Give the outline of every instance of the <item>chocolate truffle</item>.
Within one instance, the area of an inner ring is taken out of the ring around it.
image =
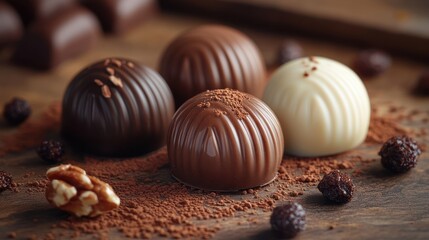
[[[228,27],[215,25],[208,25],[199,27],[186,32],[172,42],[163,54],[160,64],[160,73],[166,80],[172,90],[176,102],[176,106],[179,106],[188,99],[199,93],[208,90],[224,88],[230,88],[249,93],[257,97],[261,98],[265,84],[265,68],[259,51],[256,46],[248,37],[236,30]]]
[[[368,131],[370,118],[370,102],[366,89],[361,80],[353,71],[346,66],[336,61],[321,57],[308,57],[294,60],[281,66],[272,76],[265,91],[263,99],[279,118],[285,138],[285,149],[289,154],[306,157],[336,154],[352,149],[364,141]]]
[[[132,156],[152,151],[164,145],[167,135],[167,131],[174,112],[174,104],[173,97],[167,85],[160,75],[153,70],[134,61],[120,58],[109,58],[93,64],[84,69],[72,80],[67,89],[63,100],[62,127],[62,134],[75,146],[86,152],[103,156]]]
[[[101,31],[97,19],[92,13],[85,9],[80,7],[76,7],[37,22],[29,29],[17,46],[13,55],[12,60],[16,64],[38,69],[49,69],[54,67],[67,59],[74,57],[88,50],[95,45]]]
[[[76,0],[7,0],[17,11],[21,17],[25,25],[50,17],[62,11],[70,8],[76,5]]]
[[[104,31],[117,34],[125,32],[138,25],[138,24],[154,15],[158,9],[156,0],[85,0],[81,3],[87,7],[96,14],[102,26]]]
[[[23,31],[23,27],[21,21],[19,17],[13,8],[4,2],[0,2],[0,48],[15,42],[19,40],[22,35]]]
[[[260,186],[270,183],[275,177],[283,155],[283,137],[280,125],[273,112],[262,101],[251,95],[236,90],[226,89],[219,89],[201,93],[190,99],[181,106],[175,114],[169,129],[167,144],[168,155],[171,166],[172,175],[179,181],[189,186],[212,191],[236,191]]]

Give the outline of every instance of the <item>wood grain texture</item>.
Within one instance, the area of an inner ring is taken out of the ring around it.
[[[318,1],[310,0],[209,0],[202,1],[197,0],[161,0],[162,6],[167,9],[225,20],[229,22],[242,23],[265,30],[274,30],[284,33],[303,33],[310,36],[323,37],[342,42],[346,41],[355,44],[386,49],[407,55],[429,59],[429,27],[429,2],[422,0],[401,1],[397,0],[383,0],[375,1],[369,0],[357,1],[323,0]]]
[[[307,229],[299,235],[297,239],[429,239],[429,210],[428,206],[429,192],[429,156],[426,152],[421,156],[417,167],[408,173],[400,175],[392,175],[384,171],[377,160],[365,166],[362,176],[354,179],[358,189],[354,198],[349,204],[341,206],[326,204],[315,187],[295,199],[307,209]],[[122,37],[108,37],[102,40],[93,51],[67,62],[52,72],[36,72],[12,66],[6,63],[7,53],[3,53],[3,59],[0,65],[0,106],[14,96],[22,96],[30,102],[36,115],[53,101],[60,101],[68,83],[81,68],[103,57],[118,56],[135,59],[156,69],[161,54],[166,45],[183,30],[209,22],[205,20],[167,15],[161,15],[155,19]],[[7,232],[16,231],[20,239],[26,239],[29,235],[43,233],[49,230],[51,225],[68,216],[48,205],[42,193],[29,194],[23,191],[18,193],[6,192],[0,194],[0,239],[4,239]],[[365,82],[373,104],[383,105],[392,103],[403,106],[408,109],[418,109],[429,114],[429,98],[417,98],[410,94],[424,65],[415,61],[394,57],[392,66],[386,73],[375,79]],[[257,219],[257,224],[245,224],[237,225],[239,218],[229,218],[221,223],[222,229],[214,238],[219,239],[269,239],[273,237],[268,223],[269,213],[259,211],[250,217]],[[43,175],[48,167],[36,155],[34,149],[0,158],[0,169],[10,172],[18,182],[26,182]],[[318,55],[332,58],[347,64],[351,62],[358,49],[311,38],[296,37],[298,41],[302,44],[307,55]],[[263,33],[246,28],[239,28],[253,39],[260,48],[267,62],[271,62],[284,35]],[[370,158],[377,158],[376,153],[379,146],[360,146],[357,153]],[[15,130],[0,121],[0,135],[10,134]],[[121,239],[121,234],[112,229],[110,239]],[[23,178],[26,172],[35,172],[29,178]],[[168,176],[166,168],[159,175]],[[429,140],[426,136],[422,141],[428,145]],[[85,235],[82,239],[93,239]],[[242,196],[231,196],[238,199]],[[335,228],[329,230],[329,225]]]

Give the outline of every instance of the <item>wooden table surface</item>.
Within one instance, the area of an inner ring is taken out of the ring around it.
[[[383,170],[378,161],[368,164],[363,170],[363,174],[355,179],[357,190],[352,203],[340,206],[324,204],[316,188],[311,189],[295,199],[303,204],[307,211],[307,229],[299,235],[297,239],[429,239],[429,155],[425,153],[421,156],[417,167],[408,173],[400,175],[392,175]],[[120,37],[106,36],[93,51],[63,64],[52,72],[37,72],[8,65],[6,59],[8,52],[3,52],[0,67],[0,106],[13,96],[21,96],[30,102],[36,115],[54,101],[60,101],[69,81],[83,67],[101,58],[119,56],[135,59],[151,67],[156,68],[162,51],[171,40],[185,29],[209,22],[205,20],[181,16],[162,14],[126,35]],[[422,111],[429,115],[429,98],[417,98],[410,93],[416,82],[417,77],[425,66],[422,62],[394,57],[392,67],[382,76],[365,82],[373,104],[383,105],[392,104]],[[15,193],[5,192],[0,195],[0,239],[5,238],[5,232],[18,231],[20,237],[33,233],[45,232],[54,223],[58,220],[41,193],[30,197],[24,192]],[[10,172],[18,182],[25,172],[32,171],[39,175],[45,174],[46,166],[40,162],[32,149],[0,158],[0,169]],[[304,47],[306,55],[317,55],[333,58],[348,65],[359,49],[323,41],[294,36]],[[261,219],[268,219],[256,225],[236,225],[233,218],[214,238],[221,239],[266,239],[271,238],[268,221],[269,213],[261,212],[256,216]],[[280,34],[272,34],[251,29],[238,27],[252,38],[260,48],[268,64],[272,63],[277,47],[284,36]],[[370,157],[377,158],[376,153],[378,146],[366,149],[363,145],[360,150]],[[12,134],[14,129],[0,121],[0,135]],[[420,142],[429,145],[429,137],[422,137]],[[329,225],[336,225],[333,230],[326,231]],[[120,235],[114,234],[111,239],[119,239]],[[34,223],[29,215],[40,220]]]

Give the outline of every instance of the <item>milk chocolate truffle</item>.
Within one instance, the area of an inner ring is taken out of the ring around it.
[[[25,25],[50,17],[62,11],[70,8],[76,5],[76,0],[7,0],[7,2],[11,4],[18,12],[22,19]]]
[[[18,15],[13,8],[4,2],[0,2],[0,48],[13,43],[17,42],[22,35],[23,31],[23,27],[20,19]]]
[[[76,7],[37,22],[30,28],[18,44],[11,60],[16,64],[38,69],[49,69],[54,67],[66,60],[76,56],[88,50],[96,44],[101,31],[97,19],[92,13],[85,9],[80,7]]]
[[[138,24],[154,15],[158,9],[156,0],[86,0],[82,0],[82,4],[87,7],[96,14],[102,26],[104,31],[117,34],[123,33],[129,30],[138,25]]]
[[[219,89],[201,93],[184,103],[175,114],[169,129],[167,144],[168,155],[171,167],[172,175],[179,181],[187,185],[201,189],[213,191],[234,191],[256,187],[270,183],[275,177],[283,155],[283,137],[279,122],[268,106],[254,96],[236,90],[226,89]]]
[[[199,93],[208,90],[224,88],[230,88],[249,93],[257,97],[261,98],[265,84],[265,68],[259,51],[256,46],[247,36],[236,30],[225,26],[213,25],[199,27],[186,32],[172,42],[163,54],[160,64],[160,73],[165,78],[171,89],[175,98],[176,106],[179,106],[188,99]]]
[[[321,57],[308,57],[294,60],[280,67],[272,76],[265,91],[263,99],[279,118],[285,138],[285,150],[290,154],[304,157],[329,155],[343,152],[351,149],[363,142],[367,134],[370,120],[370,102],[366,89],[361,80],[350,68],[336,61]]]
[[[62,133],[74,146],[80,148],[85,152],[103,156],[131,156],[146,153],[156,149],[164,145],[167,135],[167,131],[174,112],[174,104],[173,97],[167,85],[160,75],[151,69],[131,60],[119,58],[109,58],[93,64],[82,70],[70,83],[64,96],[62,111]]]

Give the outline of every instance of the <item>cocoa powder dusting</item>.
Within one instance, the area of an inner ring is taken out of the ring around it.
[[[167,162],[166,148],[164,148],[144,158],[139,158],[120,160],[113,160],[88,158],[80,165],[85,165],[88,172],[104,179],[109,179],[110,183],[122,200],[119,210],[108,213],[94,220],[90,219],[78,219],[73,217],[59,224],[60,228],[92,234],[106,233],[110,228],[116,228],[127,237],[136,238],[145,238],[159,236],[178,238],[209,238],[222,228],[221,223],[213,224],[213,221],[237,216],[242,212],[251,212],[255,210],[271,211],[276,201],[288,199],[292,196],[303,195],[302,190],[314,185],[320,180],[322,173],[328,172],[334,169],[349,169],[358,158],[344,155],[342,160],[333,157],[302,160],[298,158],[288,157],[283,162],[279,170],[278,179],[266,188],[247,190],[243,199],[223,194],[209,193],[190,189],[176,182],[170,177],[168,168],[163,168]],[[195,224],[197,220],[204,220],[212,222],[206,225]],[[270,192],[260,191],[264,189],[271,189]],[[258,223],[253,218],[250,223]]]
[[[170,176],[166,147],[146,156],[126,159],[105,159],[87,156],[82,158],[66,156],[65,162],[84,168],[89,173],[109,183],[121,199],[121,204],[119,208],[94,219],[70,217],[57,222],[49,232],[36,237],[45,239],[74,238],[87,234],[106,240],[110,234],[134,238],[149,238],[154,237],[207,239],[213,237],[219,230],[231,228],[231,221],[238,225],[261,223],[261,219],[253,215],[261,212],[268,215],[276,205],[301,195],[309,188],[314,188],[325,174],[333,170],[339,169],[358,175],[362,173],[361,168],[376,161],[375,153],[364,154],[362,148],[334,156],[319,158],[302,158],[285,156],[278,170],[278,177],[274,182],[264,187],[247,190],[237,194],[222,194],[205,192],[187,187],[177,182]],[[60,104],[54,104],[38,118],[31,119],[22,125],[17,132],[4,138],[2,148],[3,154],[19,151],[37,146],[46,134],[54,131],[58,134],[60,114]],[[404,128],[391,116],[385,116],[374,113],[365,145],[376,145],[388,137],[406,132]],[[35,194],[43,194],[47,179],[28,172],[35,180],[28,182],[27,178],[18,182],[18,189]],[[240,96],[224,98],[216,94],[211,96],[216,101],[226,101],[241,114],[240,105],[243,100]],[[200,107],[210,107],[210,102],[206,102]]]
[[[205,92],[205,98],[202,102],[198,104],[199,107],[206,108],[210,108],[213,102],[219,102],[223,104],[235,113],[236,117],[239,119],[245,118],[248,114],[243,105],[243,102],[250,98],[246,94],[241,92],[237,90],[229,89],[218,89],[214,90],[209,90]],[[227,113],[218,109],[214,109],[216,115],[219,116]]]
[[[20,125],[16,132],[14,134],[3,137],[0,142],[0,157],[5,155],[9,153],[13,153],[37,146],[38,146],[43,139],[50,134],[51,134],[58,130],[60,125],[61,111],[61,104],[58,102],[54,102],[38,117],[32,118]]]
[[[400,126],[398,117],[401,118],[402,116],[391,115],[397,112],[396,111],[390,112],[391,114],[383,116],[379,116],[377,109],[373,109],[371,113],[371,117],[370,121],[369,130],[365,142],[370,143],[375,143],[382,144],[388,139],[394,136],[403,135],[408,135],[411,133],[404,128],[401,124]]]

